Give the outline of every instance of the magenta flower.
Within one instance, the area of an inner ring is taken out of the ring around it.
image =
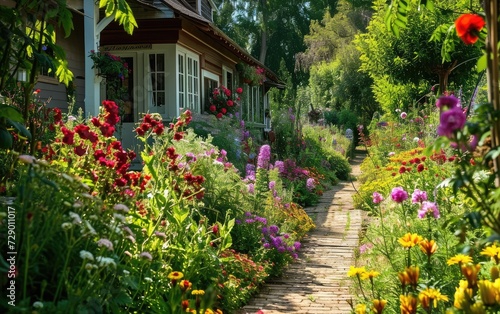
[[[428,200],[426,191],[422,191],[418,189],[415,189],[412,195],[412,203],[421,203]]]
[[[380,193],[376,192],[374,192],[372,196],[373,198],[373,203],[377,204],[381,203],[384,199],[384,198]]]
[[[315,187],[316,186],[314,178],[308,178],[306,182],[306,187],[308,191],[312,191]]]
[[[407,199],[408,199],[408,193],[401,187],[394,187],[391,192],[391,196],[392,200],[398,203],[401,203]]]
[[[454,132],[463,128],[466,121],[466,117],[462,109],[458,107],[455,107],[451,109],[443,112],[440,117],[440,124],[437,130],[438,135],[443,136],[450,138],[453,136]]]
[[[403,119],[406,119],[407,115],[407,113],[406,112],[402,112],[400,116],[402,120]]]
[[[281,174],[285,173],[285,166],[283,161],[281,161],[277,160],[275,163],[274,167],[278,169],[279,173]]]
[[[253,183],[251,183],[247,185],[248,191],[250,194],[254,194],[255,190],[255,187]]]
[[[269,145],[262,145],[260,149],[257,162],[257,167],[266,169],[269,167],[269,163],[271,155],[271,149]]]
[[[435,219],[440,218],[440,213],[436,203],[432,202],[424,201],[419,211],[418,212],[418,218],[422,219],[428,214],[432,214]]]
[[[438,99],[436,103],[436,107],[441,108],[447,108],[451,109],[452,108],[459,107],[460,105],[459,99],[453,95],[449,95],[451,96],[442,96],[439,98]]]
[[[274,190],[275,188],[276,182],[274,181],[270,181],[269,184],[269,188],[270,190]]]

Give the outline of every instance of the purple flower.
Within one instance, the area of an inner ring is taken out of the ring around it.
[[[391,192],[391,196],[392,200],[398,203],[402,203],[404,201],[408,198],[408,193],[401,187],[395,187],[397,188],[393,188]]]
[[[254,194],[255,190],[254,184],[252,183],[251,183],[247,185],[248,191],[250,194]]]
[[[274,190],[276,183],[275,181],[270,181],[269,184],[269,188],[270,190]]]
[[[248,211],[246,213],[245,211],[245,216],[250,217],[252,216],[252,213]]]
[[[247,219],[244,221],[248,224],[254,223],[256,221],[253,219]]]
[[[268,234],[269,231],[267,227],[262,227],[261,232],[264,234]]]
[[[139,257],[140,257],[144,259],[146,259],[150,261],[152,261],[152,255],[148,252],[145,251],[141,253],[140,252]]]
[[[372,195],[373,201],[373,203],[377,204],[381,203],[384,199],[384,198],[380,193],[376,192],[375,191]]]
[[[185,154],[186,157],[190,159],[189,162],[193,162],[196,161],[196,157],[194,153],[190,152],[189,152]]]
[[[297,241],[293,243],[293,245],[296,251],[298,251],[301,247],[301,243]]]
[[[261,168],[266,169],[269,167],[269,163],[271,155],[271,150],[270,146],[266,144],[266,145],[261,146],[258,157],[257,164],[257,168]]]
[[[308,178],[306,182],[306,187],[308,191],[312,191],[315,187],[315,179],[313,178]]]
[[[428,200],[426,199],[428,199],[426,191],[422,191],[418,189],[415,189],[412,195],[412,203],[421,203]]]
[[[277,234],[279,231],[279,227],[275,225],[271,225],[269,228],[270,233],[275,234]]]
[[[270,249],[271,248],[271,244],[267,242],[263,244],[263,247],[267,249]]]
[[[280,246],[277,248],[278,252],[282,253],[286,251],[286,248],[284,246]]]
[[[296,253],[292,253],[291,255],[293,259],[297,259],[298,258],[298,254]]]
[[[279,173],[282,174],[285,172],[285,166],[283,161],[282,161],[276,160],[278,161],[275,161],[274,167],[278,169]]]
[[[369,243],[367,243],[362,245],[359,247],[359,251],[361,255],[362,254],[364,253],[373,247],[373,244]]]
[[[103,238],[97,241],[97,245],[100,247],[104,246],[105,247],[109,250],[112,251],[113,249],[113,244],[110,240]]]
[[[441,136],[445,136],[449,138],[453,136],[454,132],[463,128],[466,121],[466,117],[461,108],[457,107],[453,107],[452,109],[442,112],[440,118],[440,124],[437,130],[437,134]]]
[[[418,212],[418,218],[423,219],[428,213],[433,215],[435,219],[440,218],[440,213],[436,203],[432,202],[424,201],[419,211]]]
[[[286,239],[290,238],[289,237],[289,234],[285,234],[282,236]]]
[[[453,95],[449,95],[451,96],[442,96],[439,98],[438,99],[436,103],[436,107],[441,108],[453,108],[458,107],[460,106],[459,99]]]

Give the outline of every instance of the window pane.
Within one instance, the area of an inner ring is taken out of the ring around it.
[[[149,59],[150,71],[154,72],[156,71],[156,67],[155,56],[154,54],[150,54],[149,57]]]
[[[157,90],[162,91],[165,89],[164,84],[164,73],[158,73],[157,76]]]
[[[157,54],[157,71],[160,72],[164,71],[165,70],[164,59],[164,54]]]

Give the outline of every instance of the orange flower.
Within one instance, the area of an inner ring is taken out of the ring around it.
[[[436,252],[438,247],[435,241],[433,240],[424,239],[424,240],[419,243],[421,249],[423,253],[424,253],[428,256],[430,256]]]
[[[468,283],[468,288],[477,288],[477,282],[479,271],[480,273],[481,265],[479,264],[475,265],[471,264],[466,264],[468,265],[462,265],[461,267],[461,271]]]
[[[372,307],[372,311],[377,314],[381,314],[383,311],[387,303],[387,300],[381,299],[374,299],[372,302],[373,306]]]
[[[400,295],[400,304],[401,314],[415,314],[417,310],[417,300],[414,296],[410,295],[406,296],[402,295]]]
[[[478,39],[479,33],[485,25],[485,21],[481,16],[474,14],[463,14],[455,21],[455,25],[457,34],[463,42],[467,45],[474,44]]]

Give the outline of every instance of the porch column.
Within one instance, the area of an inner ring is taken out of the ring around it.
[[[97,31],[97,20],[99,17],[98,5],[95,5],[95,1],[84,1],[84,28],[85,66],[85,116],[95,116],[99,113],[100,99],[100,80],[96,76],[95,70],[93,68],[92,70],[93,62],[89,55],[91,50],[98,51],[99,34]]]

